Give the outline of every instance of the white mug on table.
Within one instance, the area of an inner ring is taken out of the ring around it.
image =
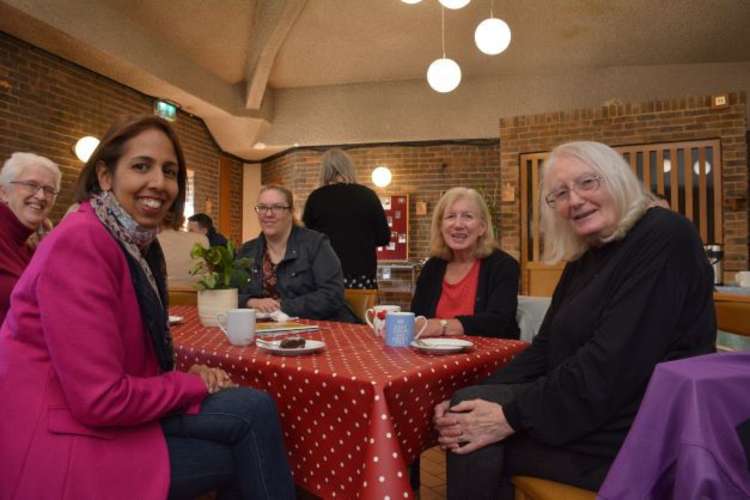
[[[385,331],[385,323],[387,314],[391,312],[400,312],[401,310],[400,306],[396,305],[378,305],[366,310],[365,319],[367,323],[373,330],[376,336],[380,337],[384,337]]]
[[[256,331],[256,310],[243,308],[241,309],[231,309],[221,314],[217,314],[216,318],[219,327],[226,336],[232,345],[241,346],[246,346],[252,343],[254,339]]]
[[[750,271],[741,271],[736,274],[736,281],[739,287],[750,287]]]

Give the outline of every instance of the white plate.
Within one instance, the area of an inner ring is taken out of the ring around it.
[[[169,323],[170,325],[173,324],[181,323],[184,319],[184,317],[180,316],[173,315],[169,315],[169,319],[168,317]]]
[[[281,348],[280,346],[281,340],[269,340],[255,343],[261,349],[277,355],[283,355],[290,356],[314,353],[323,350],[325,347],[325,343],[321,341],[306,339],[305,347],[291,348]]]
[[[473,347],[473,343],[469,341],[461,339],[441,338],[423,338],[425,339],[414,340],[410,345],[418,350],[435,354],[446,354],[459,352]]]

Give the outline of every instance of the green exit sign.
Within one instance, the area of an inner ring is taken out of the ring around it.
[[[178,106],[175,104],[168,101],[160,100],[156,100],[154,106],[154,110],[155,114],[169,121],[175,121],[176,119]]]

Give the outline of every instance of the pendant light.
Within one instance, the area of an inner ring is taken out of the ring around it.
[[[423,0],[400,0],[404,3],[412,5],[415,4],[419,3]]]
[[[442,46],[442,58],[437,59],[430,64],[427,71],[427,79],[428,83],[433,90],[442,93],[448,93],[457,88],[461,81],[461,70],[458,64],[453,60],[446,57],[445,52],[445,9],[441,8]]]
[[[505,21],[494,17],[493,10],[493,1],[491,0],[490,5],[490,17],[482,21],[477,27],[475,31],[475,41],[476,45],[480,51],[488,55],[496,55],[506,50],[511,41],[511,31],[508,25]]]
[[[457,10],[462,8],[469,4],[471,0],[439,0],[439,3],[446,8],[453,10]]]

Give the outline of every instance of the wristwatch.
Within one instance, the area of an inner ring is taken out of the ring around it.
[[[441,334],[442,336],[446,336],[447,332],[448,321],[445,319],[441,319],[439,323],[441,327]]]

